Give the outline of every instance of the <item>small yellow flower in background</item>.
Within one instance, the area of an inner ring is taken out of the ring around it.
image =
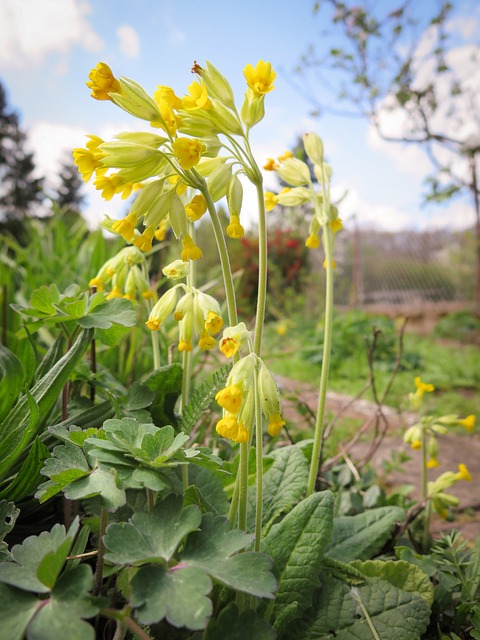
[[[429,393],[434,391],[435,389],[434,385],[432,384],[422,382],[421,378],[419,377],[415,377],[416,394],[418,397],[422,397],[425,392]]]
[[[181,352],[188,352],[192,351],[192,345],[191,341],[187,340],[180,340],[178,346],[178,350]]]
[[[264,194],[266,211],[270,211],[273,210],[278,203],[278,196],[272,192],[270,192],[266,191]]]
[[[242,322],[232,327],[228,327],[224,330],[222,338],[219,344],[220,351],[228,358],[233,357],[244,343],[248,340],[250,333],[247,329],[245,323]]]
[[[126,217],[113,223],[111,230],[116,233],[122,236],[127,242],[131,242],[135,235],[135,229],[138,222],[137,215],[135,214],[129,213]]]
[[[314,233],[310,233],[305,243],[305,246],[310,249],[315,249],[319,247],[320,245],[320,241],[318,235]]]
[[[204,332],[203,332],[199,340],[199,346],[201,350],[208,350],[213,349],[216,345],[217,344],[215,339],[206,331]]]
[[[294,157],[292,152],[288,150],[287,149],[284,153],[277,158],[279,162],[283,162],[287,159],[292,158]]]
[[[278,165],[273,158],[268,158],[265,164],[264,166],[263,164],[263,169],[267,171],[273,171],[277,169],[278,167]]]
[[[207,317],[205,321],[205,330],[209,333],[213,335],[217,334],[221,329],[223,325],[223,320],[221,316],[217,313],[213,311],[208,311]]]
[[[268,432],[271,437],[275,437],[279,433],[282,428],[286,424],[279,414],[275,414],[270,420],[268,426]]]
[[[101,168],[101,159],[105,153],[99,150],[99,146],[104,142],[100,137],[93,135],[87,135],[88,141],[86,144],[86,148],[74,148],[72,153],[75,165],[77,166],[83,180],[86,184],[90,179],[94,172]]]
[[[111,100],[110,93],[121,93],[121,87],[119,82],[118,82],[109,66],[103,62],[99,62],[95,68],[90,71],[89,80],[86,84],[92,91],[91,96],[98,100]]]
[[[430,468],[435,468],[439,466],[439,464],[440,464],[436,458],[430,458],[427,463],[427,467]]]
[[[472,414],[463,419],[459,419],[457,423],[461,426],[464,426],[468,432],[473,432],[475,428],[476,420],[476,416]]]
[[[185,277],[189,273],[190,269],[188,264],[179,259],[177,259],[162,269],[162,273],[169,279],[180,279]]]
[[[135,238],[133,245],[137,247],[142,251],[147,252],[152,249],[152,243],[155,233],[155,227],[146,227],[142,234]]]
[[[235,214],[231,214],[230,218],[230,222],[227,227],[226,232],[229,237],[233,239],[238,239],[243,237],[245,233],[243,226],[241,225],[239,215]]]
[[[167,181],[171,184],[176,186],[176,193],[179,195],[183,195],[186,191],[188,187],[188,186],[185,182],[181,181],[181,179],[179,175],[173,175],[168,177]]]
[[[188,111],[200,109],[212,109],[213,105],[208,96],[207,89],[204,83],[193,82],[188,86],[189,95],[185,95],[182,100],[182,107]]]
[[[159,85],[154,93],[154,99],[157,104],[163,101],[172,109],[181,109],[183,104],[182,99],[177,96],[172,88],[164,85]]]
[[[229,413],[233,414],[237,414],[241,407],[243,399],[241,386],[238,384],[232,384],[221,390],[216,394],[215,398],[219,405]]]
[[[455,475],[456,480],[461,480],[472,481],[472,477],[465,464],[459,464],[458,466],[458,470],[459,470]]]
[[[270,63],[260,60],[257,64],[255,68],[250,64],[247,64],[244,70],[244,75],[246,79],[248,87],[253,91],[256,96],[261,96],[273,90],[274,86],[273,83],[276,77],[276,73],[274,72]]]
[[[343,224],[341,219],[340,218],[336,218],[332,220],[331,220],[329,224],[330,227],[333,232],[333,233],[337,233],[343,228]]]
[[[188,218],[192,221],[197,221],[203,216],[207,209],[207,205],[203,195],[199,194],[194,196],[190,203],[185,206],[185,212]]]
[[[281,336],[285,335],[288,329],[287,325],[285,322],[281,322],[276,326],[275,330],[278,335]]]
[[[200,248],[194,243],[193,239],[189,235],[185,235],[182,239],[182,243],[183,249],[181,253],[181,258],[183,262],[187,262],[189,260],[196,260],[202,258],[203,254]]]
[[[337,266],[335,260],[332,259],[331,263],[332,269],[336,269]],[[327,263],[325,259],[323,263],[323,268],[326,269],[327,267]]]
[[[182,137],[175,140],[172,145],[173,154],[177,159],[180,165],[183,169],[188,170],[197,165],[201,158],[203,147],[201,143],[197,139]]]
[[[417,450],[421,449],[422,448],[422,444],[420,440],[413,440],[411,443],[411,445],[412,449]]]
[[[116,298],[121,298],[123,297],[123,293],[121,289],[116,285],[112,288],[112,289],[110,293],[106,296],[107,301],[108,300]]]
[[[98,277],[93,277],[89,282],[89,287],[91,288],[95,288],[97,292],[98,292],[102,291],[104,287],[103,284],[102,280]]]

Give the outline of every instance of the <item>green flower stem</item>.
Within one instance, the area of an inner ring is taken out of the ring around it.
[[[422,495],[422,500],[426,502],[424,517],[422,544],[423,551],[428,550],[431,512],[431,504],[429,499],[428,501],[427,474],[427,458],[426,435],[426,431],[423,427],[421,439],[422,447],[422,466],[421,473]]]
[[[333,313],[333,298],[332,233],[326,221],[323,228],[323,244],[325,252],[326,280],[325,321],[324,339],[322,365],[319,389],[319,395],[312,456],[307,487],[307,497],[314,492],[320,463],[321,451],[323,442],[324,422],[325,405],[329,371],[332,337]]]
[[[240,484],[238,480],[238,475],[234,484],[234,488],[230,505],[229,513],[228,517],[230,525],[233,529],[234,526],[238,508],[239,496],[239,486]]]
[[[105,549],[103,541],[108,521],[108,511],[103,507],[100,512],[100,522],[99,541],[97,558],[96,569],[95,567],[94,586],[92,592],[93,595],[99,595],[101,591],[103,579],[103,575],[104,559]]]
[[[159,369],[161,365],[160,350],[159,346],[158,335],[156,331],[151,331],[152,348],[153,356],[153,364],[154,370]]]
[[[181,411],[183,412],[185,407],[188,403],[190,395],[192,368],[192,361],[191,352],[184,351],[182,355],[182,378],[181,401]],[[188,476],[188,465],[182,465],[182,483],[184,491],[188,488],[189,483]]]
[[[258,388],[258,365],[255,371],[255,422],[256,454],[256,501],[255,524],[255,540],[254,547],[255,551],[261,551],[262,520],[263,500],[263,442],[262,419],[262,413]]]
[[[256,184],[258,207],[258,228],[259,246],[258,251],[259,269],[256,316],[254,342],[254,351],[260,358],[262,344],[263,330],[265,317],[266,301],[267,275],[267,244],[266,215],[262,182],[258,181]]]

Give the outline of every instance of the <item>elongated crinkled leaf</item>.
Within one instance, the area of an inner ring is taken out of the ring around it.
[[[0,345],[0,420],[2,420],[8,413],[17,399],[21,392],[26,378],[25,370],[21,362],[14,353],[2,345]]]
[[[273,464],[264,475],[262,521],[265,533],[267,533],[274,521],[294,507],[299,501],[306,489],[308,478],[308,463],[302,451],[298,447],[291,446],[281,448],[271,454],[274,460]],[[253,530],[255,515],[255,494],[252,490],[249,494],[249,525]]]
[[[292,615],[299,616],[311,605],[313,593],[318,583],[318,575],[325,549],[331,538],[333,523],[333,496],[330,491],[313,494],[301,502],[278,524],[273,526],[265,539],[263,550],[273,558],[279,581],[279,585],[274,604],[274,627],[280,632]]]
[[[246,640],[274,640],[275,636],[273,628],[264,620],[257,615],[255,611],[251,610],[246,611],[240,614],[236,603],[230,603],[226,608],[221,611],[219,615],[211,619],[208,625],[204,636],[205,640]]]
[[[20,469],[10,484],[5,489],[0,492],[0,498],[4,498],[17,502],[23,499],[35,491],[39,484],[42,478],[40,473],[45,461],[50,455],[48,448],[43,444],[41,440],[37,437],[32,445],[27,456]]]
[[[48,414],[56,401],[64,385],[69,378],[71,373],[82,357],[91,341],[91,332],[84,331],[72,347],[34,386],[28,395],[24,395],[13,408],[0,426],[0,479],[7,476],[9,470],[21,454],[25,448],[36,436],[37,425],[41,423],[42,418]],[[31,425],[31,411],[32,401],[38,406],[38,419]]]
[[[193,465],[189,467],[189,480],[191,484],[185,492],[184,501],[187,504],[197,504],[203,512],[209,511],[217,515],[227,515],[229,508],[229,502],[218,474],[204,468]]]
[[[95,640],[95,628],[84,620],[96,615],[104,603],[91,597],[88,592],[92,585],[92,572],[88,565],[82,564],[62,575],[52,592],[49,601],[40,608],[30,624],[28,630],[28,640],[46,640],[52,638],[64,638],[70,640]]]
[[[405,511],[399,507],[381,507],[381,508],[369,510],[354,516],[344,516],[335,518],[332,541],[327,550],[325,555],[344,562],[349,562],[355,560],[366,560],[370,559],[380,552],[382,548],[389,538],[393,528],[397,522],[403,522],[405,518]]]
[[[213,609],[211,601],[207,596],[212,586],[211,580],[205,572],[200,569],[188,567],[174,567],[167,571],[161,566],[145,566],[140,569],[134,577],[131,583],[132,591],[131,603],[136,609],[136,615],[141,622],[147,624],[160,621],[164,618],[175,627],[186,627],[193,630],[204,629]]]
[[[429,578],[420,568],[405,561],[384,561],[377,560],[364,562],[356,561],[351,564],[364,575],[371,578],[375,577],[384,579],[396,587],[404,591],[411,593],[415,593],[426,600],[429,605],[433,604],[434,594],[434,590],[432,582]]]
[[[22,640],[25,636],[26,629],[32,617],[35,613],[40,603],[35,595],[7,585],[0,582],[0,637],[10,640]]]
[[[20,512],[13,502],[8,502],[5,500],[0,500],[0,562],[2,562],[10,559],[11,557],[10,553],[8,552],[7,545],[4,541],[5,536],[13,529],[16,520]]]
[[[219,582],[234,589],[260,597],[271,598],[277,586],[276,581],[272,573],[272,564],[270,558],[262,553],[251,552],[237,553],[251,542],[253,537],[238,530],[232,530],[227,519],[222,517],[217,517],[210,513],[203,515],[201,530],[191,534],[188,538],[180,560],[189,566],[201,568]]]
[[[104,543],[107,550],[105,556],[108,561],[117,564],[142,564],[146,562],[163,560],[167,562],[171,559],[180,543],[185,536],[199,527],[201,520],[200,510],[194,505],[183,508],[182,497],[170,496],[164,502],[157,504],[152,512],[135,512],[128,523],[113,523],[107,527]]]
[[[121,298],[114,298],[103,303],[97,306],[83,317],[78,320],[78,324],[85,329],[93,328],[108,329],[114,324],[119,324],[125,326],[134,326],[136,322],[136,312],[132,307],[132,303],[128,300]]]
[[[363,640],[372,640],[372,633],[369,623],[374,627],[378,637],[384,640],[418,640],[426,630],[430,615],[430,606],[426,599],[416,591],[407,591],[399,588],[390,582],[377,577],[368,578],[365,583],[359,586],[349,586],[344,582],[327,574],[322,574],[320,588],[317,592],[314,606],[308,611],[295,631],[289,632],[289,637],[301,640]],[[405,569],[399,567],[402,573]],[[403,584],[408,584],[408,578]]]
[[[48,532],[43,532],[38,536],[27,537],[22,544],[14,546],[11,551],[13,562],[6,562],[0,563],[0,582],[29,591],[47,593],[52,589],[69,552],[78,529],[79,522],[76,518],[67,533],[63,525],[57,524]]]

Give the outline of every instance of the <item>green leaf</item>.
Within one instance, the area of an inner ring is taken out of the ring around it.
[[[298,503],[305,491],[308,479],[308,463],[303,453],[298,447],[290,446],[281,448],[269,455],[275,460],[264,476],[262,522],[265,534],[267,534],[271,526],[280,516],[289,511]],[[250,529],[254,528],[255,510],[255,492],[249,492],[249,521]]]
[[[52,592],[49,600],[39,610],[28,627],[28,640],[50,640],[54,638],[61,638],[65,640],[95,640],[95,628],[84,620],[96,615],[104,603],[100,600],[96,600],[88,594],[93,582],[91,570],[88,565],[82,564],[62,575]]]
[[[124,490],[119,488],[116,483],[115,474],[114,470],[105,469],[101,467],[95,467],[88,476],[75,481],[70,484],[63,489],[65,497],[71,500],[79,500],[99,496],[102,504],[108,511],[114,511],[126,504],[126,495]]]
[[[430,607],[427,601],[417,593],[403,590],[385,580],[378,578],[368,578],[366,582],[360,586],[350,586],[338,579],[327,574],[321,574],[321,584],[316,596],[313,606],[303,618],[296,630],[288,636],[302,640],[367,640],[372,640],[371,624],[378,637],[384,640],[418,640],[427,628],[430,615]]]
[[[399,507],[382,507],[351,516],[344,516],[335,518],[333,532],[332,541],[324,555],[347,563],[354,560],[367,560],[379,553],[389,538],[396,523],[405,521],[405,511]]]
[[[183,408],[180,424],[180,428],[189,434],[195,425],[209,408],[217,392],[224,387],[229,373],[231,369],[231,365],[227,365],[216,371],[199,386],[193,393],[187,406]]]
[[[109,300],[105,300],[103,304],[97,306],[85,316],[78,320],[78,324],[85,329],[93,328],[108,329],[114,324],[118,324],[130,327],[136,325],[136,312],[132,307],[132,303],[128,300],[121,298],[116,298]]]
[[[29,302],[32,308],[48,315],[54,315],[58,312],[54,305],[59,303],[60,299],[60,293],[56,285],[53,284],[47,287],[45,285],[33,291]]]
[[[128,391],[127,398],[126,410],[133,411],[149,407],[155,396],[155,392],[139,382],[134,382]]]
[[[209,621],[204,637],[205,640],[246,640],[274,640],[275,636],[273,629],[266,621],[258,617],[255,611],[248,610],[239,615],[238,607],[235,603],[231,603],[216,616]]]
[[[282,630],[292,615],[299,616],[311,605],[314,590],[318,583],[318,575],[325,549],[331,538],[333,525],[333,512],[334,500],[331,492],[326,491],[313,494],[298,504],[279,524],[273,525],[264,542],[263,548],[274,560],[279,583],[273,610],[275,621],[274,626],[278,631]]]
[[[6,498],[13,501],[19,501],[25,498],[33,492],[38,486],[42,478],[40,473],[45,461],[50,455],[48,448],[43,444],[41,440],[37,437],[29,451],[28,455],[18,472],[11,483],[6,488],[0,492],[0,498]]]
[[[424,599],[431,606],[434,599],[434,590],[433,585],[429,578],[420,568],[405,561],[388,561],[372,560],[364,562],[356,561],[351,564],[363,574],[368,577],[375,577],[384,579],[397,588],[410,593],[415,593]]]
[[[79,525],[79,521],[76,517],[67,534],[64,525],[57,524],[48,532],[43,532],[38,536],[27,537],[21,545],[15,545],[11,551],[13,562],[6,562],[0,563],[0,582],[29,591],[48,593],[51,589],[65,561],[71,547]]]
[[[201,514],[197,507],[192,505],[184,508],[182,498],[172,495],[163,502],[156,505],[153,511],[148,513],[138,512],[134,513],[127,523],[113,523],[108,526],[104,540],[106,550],[105,559],[115,564],[142,564],[146,562],[163,560],[167,562],[171,559],[183,538],[189,533],[197,529],[201,521]]]
[[[2,345],[0,345],[0,421],[8,414],[21,392],[26,378],[24,366],[14,353]]]
[[[277,585],[271,570],[273,566],[269,557],[263,553],[249,552],[238,554],[237,552],[249,545],[254,537],[239,530],[232,530],[227,519],[222,517],[217,517],[210,513],[205,513],[202,519],[201,530],[191,534],[188,538],[181,556],[181,561],[191,567],[199,567],[223,585],[263,598],[272,598]]]
[[[212,586],[210,578],[200,569],[194,568],[173,567],[168,571],[159,566],[147,566],[141,568],[136,574],[131,582],[132,589],[131,604],[135,607],[138,618],[143,624],[149,624],[166,618],[169,623],[176,627],[186,627],[192,630],[204,629],[212,612],[212,604],[207,595],[210,591]]]
[[[178,398],[181,392],[182,378],[182,367],[178,362],[158,368],[149,375],[141,380],[142,384],[155,393],[155,396],[149,409],[153,420],[156,424],[176,424],[175,405]]]
[[[22,640],[25,636],[25,632],[29,622],[39,606],[39,601],[35,595],[28,593],[7,585],[0,583],[0,629],[1,637],[10,640]]]
[[[7,544],[4,541],[5,536],[13,529],[16,519],[21,511],[11,502],[7,502],[6,500],[0,500],[0,562],[7,560],[10,560],[11,556],[8,550]]]
[[[208,469],[192,465],[189,468],[189,477],[190,485],[185,493],[184,500],[185,504],[197,504],[203,512],[209,511],[217,515],[227,515],[229,508],[229,501],[218,474]]]

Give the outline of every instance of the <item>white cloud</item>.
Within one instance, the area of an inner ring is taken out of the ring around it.
[[[80,0],[3,0],[0,4],[0,41],[2,45],[0,49],[0,68],[11,68],[22,69],[39,66],[50,53],[67,54],[72,45],[80,45],[85,51],[99,51],[104,46],[102,40],[89,23],[86,16],[90,10],[90,5]]]
[[[135,29],[130,25],[126,24],[118,27],[117,30],[117,35],[119,39],[120,50],[126,57],[133,58],[138,58],[140,51],[140,42],[139,37]]]
[[[165,7],[162,17],[162,23],[166,30],[165,36],[168,43],[172,45],[179,45],[183,44],[186,40],[186,36],[185,32],[180,29],[174,22],[172,18],[171,13],[172,3],[168,2]]]

